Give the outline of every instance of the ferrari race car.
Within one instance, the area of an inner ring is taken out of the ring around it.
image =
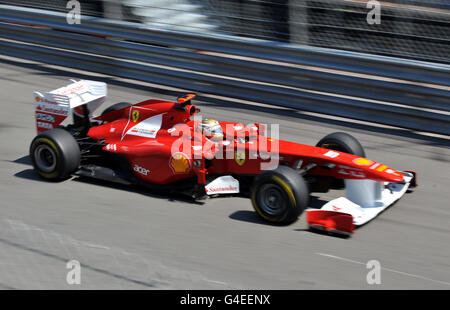
[[[105,100],[107,92],[106,83],[86,80],[72,81],[69,85],[43,94],[39,92],[34,92],[35,114],[38,135],[31,141],[30,156],[34,168],[42,178],[50,180],[63,180],[73,176],[81,176],[147,187],[168,193],[177,192],[199,199],[210,196],[240,193],[250,197],[254,208],[259,216],[268,222],[288,224],[295,221],[306,209],[308,222],[311,228],[347,234],[351,234],[355,227],[368,222],[401,197],[409,187],[417,186],[415,172],[398,171],[366,158],[362,145],[349,134],[338,132],[328,135],[312,146],[267,137],[267,126],[259,123],[247,125],[202,118],[197,107],[192,102],[196,94],[188,94],[179,98],[174,102],[152,99],[134,104],[121,102],[111,106],[98,116],[92,114]],[[346,196],[328,202],[320,209],[308,209],[310,192],[325,192],[334,188],[346,190]],[[74,123],[64,126],[60,124],[72,113]]]

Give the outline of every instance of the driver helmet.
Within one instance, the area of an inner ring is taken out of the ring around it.
[[[207,119],[203,119],[199,126],[201,131],[205,137],[212,140],[217,141],[223,140],[224,135],[221,127],[218,121],[213,119],[209,119],[205,118]]]

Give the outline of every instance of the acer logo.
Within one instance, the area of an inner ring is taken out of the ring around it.
[[[134,165],[134,169],[133,170],[143,175],[147,176],[150,171],[149,170],[144,168],[137,165]]]

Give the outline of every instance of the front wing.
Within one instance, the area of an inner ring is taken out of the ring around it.
[[[327,203],[320,209],[307,209],[307,221],[310,228],[348,235],[352,234],[355,228],[364,224],[370,221],[404,195],[409,187],[414,187],[417,185],[415,172],[403,172],[404,176],[404,182],[398,183],[382,182],[378,182],[370,180],[345,180],[346,190],[346,197],[340,197]]]

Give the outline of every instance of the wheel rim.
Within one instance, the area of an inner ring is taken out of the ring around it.
[[[269,215],[275,215],[279,214],[285,205],[285,199],[282,191],[277,185],[273,184],[265,184],[259,189],[262,194],[260,197],[259,202],[260,207],[263,212]]]
[[[45,144],[41,144],[36,147],[34,154],[34,156],[35,162],[38,169],[46,173],[49,173],[53,171],[56,167],[56,155],[53,149],[49,146]]]

